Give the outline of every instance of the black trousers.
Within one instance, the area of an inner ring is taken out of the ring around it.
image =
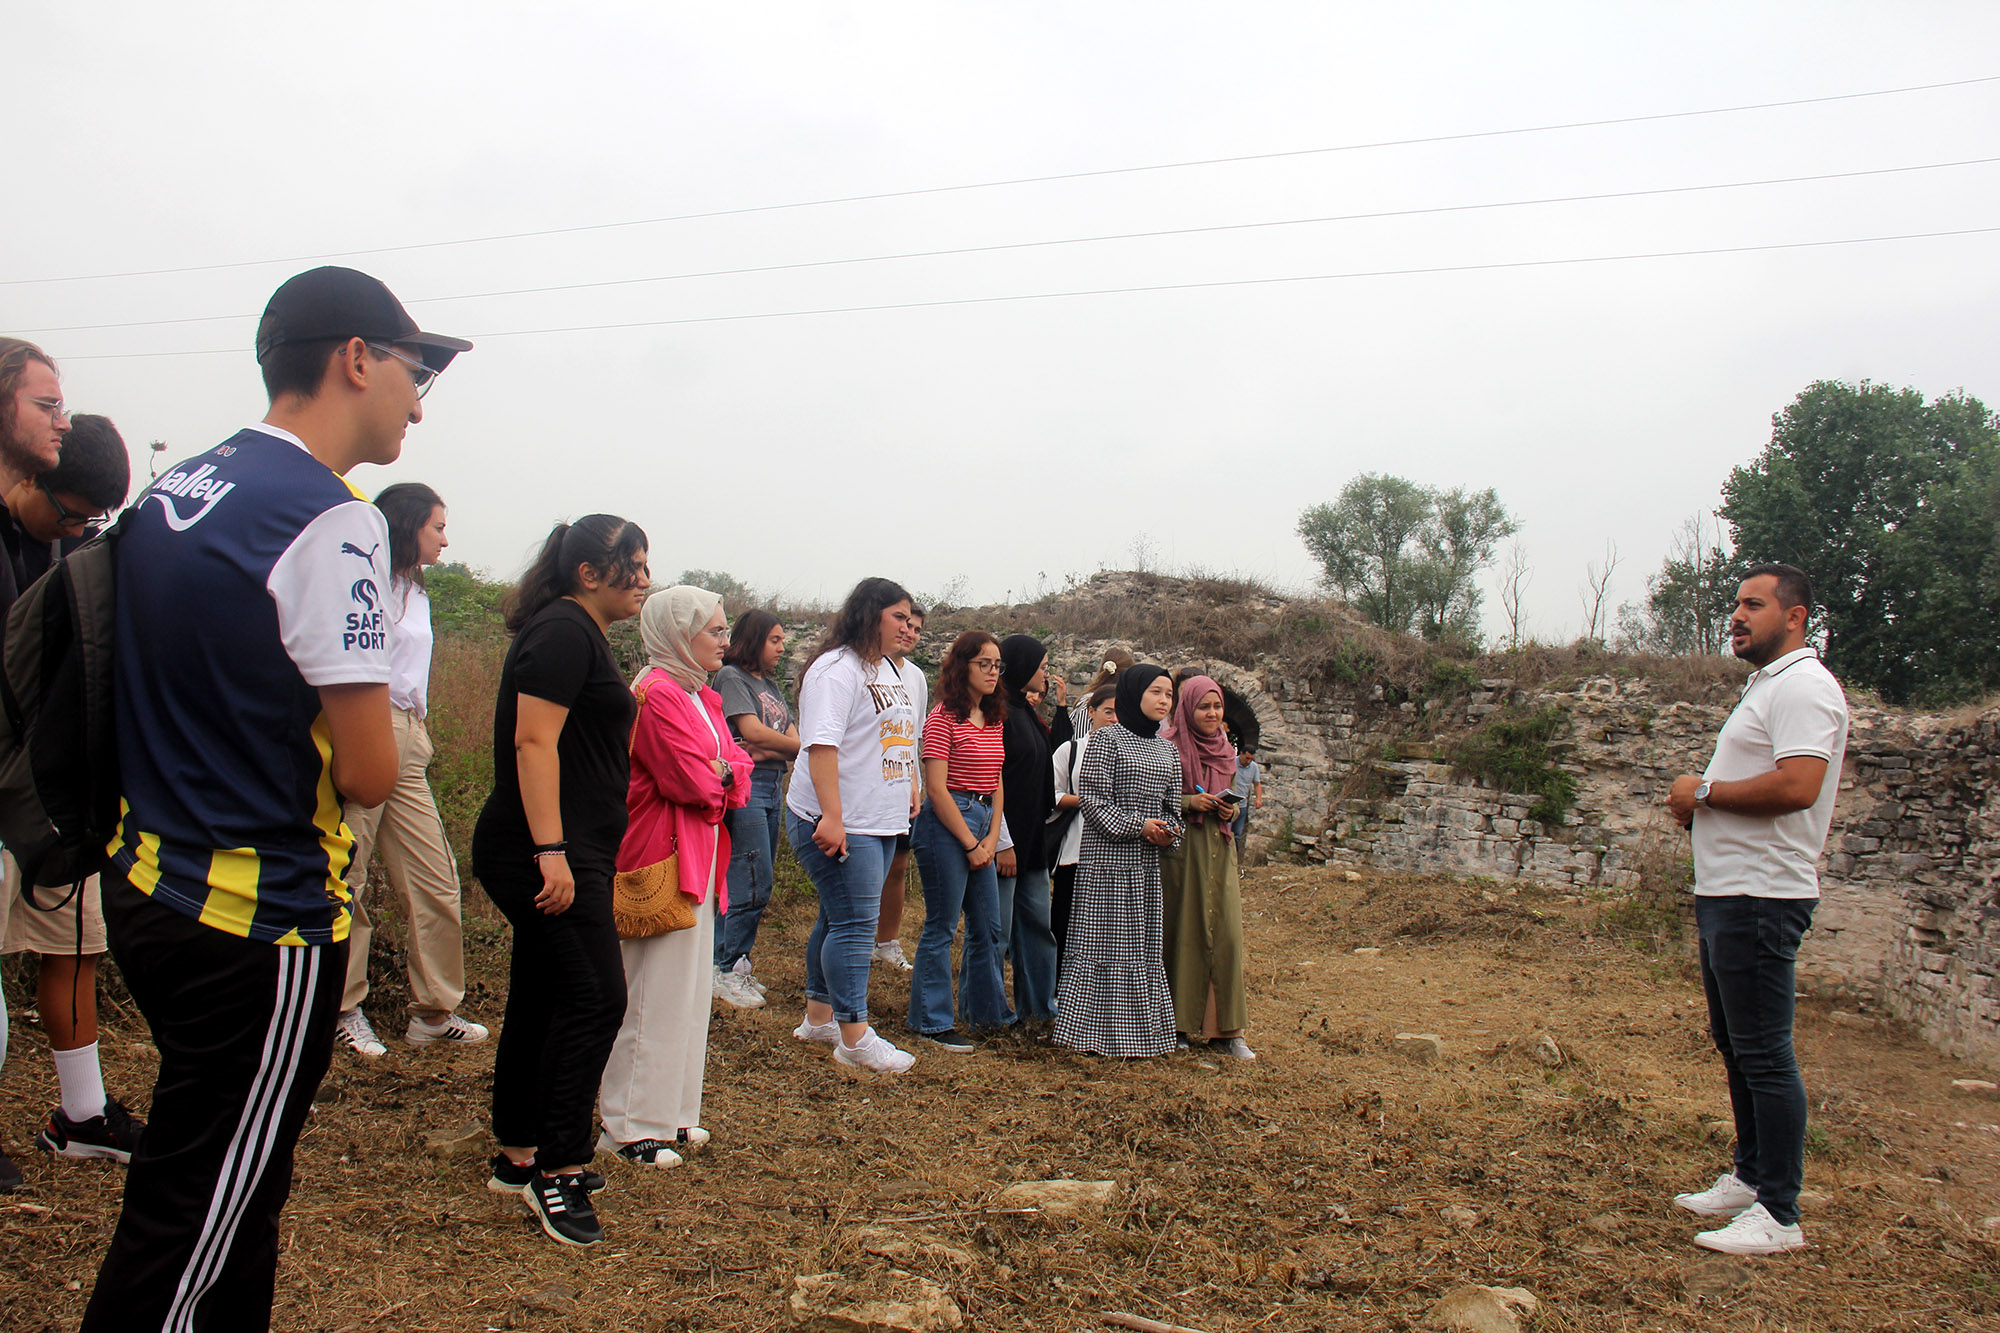
[[[543,884],[532,857],[485,854],[476,841],[473,864],[483,887],[514,928],[509,991],[494,1064],[492,1129],[502,1146],[538,1148],[537,1160],[549,1168],[587,1163],[595,1151],[595,1106],[603,1071],[623,1020],[627,995],[620,947],[611,913],[611,869],[574,866],[575,894],[571,907],[557,915],[544,914],[533,903]]]
[[[295,1145],[329,1061],[345,970],[347,945],[281,946],[230,935],[157,903],[109,870],[101,881],[111,952],[151,1029],[161,1062],[147,1132],[129,1167],[121,1213],[81,1327],[84,1333],[214,1330],[223,1333],[268,1329],[276,1269],[280,1213],[290,1191]]]
[[[1071,911],[1077,865],[1055,865],[1051,870],[1051,928],[1056,942],[1058,962],[1065,945]]]

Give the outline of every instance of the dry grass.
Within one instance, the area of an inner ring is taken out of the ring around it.
[[[337,1062],[304,1140],[286,1230],[276,1327],[301,1330],[780,1330],[790,1275],[836,1269],[859,1281],[881,1281],[886,1265],[854,1246],[854,1229],[873,1222],[960,1246],[972,1266],[911,1265],[949,1289],[978,1330],[1098,1330],[1100,1312],[1119,1309],[1216,1333],[1413,1330],[1441,1293],[1464,1281],[1529,1287],[1543,1302],[1535,1330],[1962,1330],[2000,1327],[2000,1251],[1979,1223],[2000,1187],[2000,1103],[1950,1100],[1947,1081],[1968,1071],[1911,1040],[1832,1026],[1810,1005],[1799,1025],[1815,1115],[1806,1226],[1814,1248],[1782,1259],[1708,1262],[1747,1284],[1718,1299],[1689,1290],[1705,1260],[1667,1196],[1713,1178],[1725,1151],[1704,1129],[1726,1106],[1694,982],[1604,934],[1590,904],[1520,888],[1277,868],[1252,874],[1245,887],[1255,1065],[1188,1057],[1118,1064],[1007,1040],[964,1058],[926,1052],[905,1078],[849,1080],[792,1036],[810,897],[782,893],[757,953],[773,1007],[713,1017],[704,1118],[717,1140],[683,1170],[655,1174],[609,1164],[605,1246],[578,1253],[545,1242],[516,1204],[483,1190],[484,1141],[430,1153],[426,1136],[482,1125],[491,1048]],[[1,1203],[0,1327],[32,1333],[73,1328],[116,1210],[116,1167],[49,1163],[28,1152],[31,1191]],[[986,1212],[1006,1183],[1062,1175],[1119,1182],[1118,1204],[1101,1220],[1063,1224]],[[23,1021],[0,1101],[0,1132],[18,1152],[54,1091],[45,1052]],[[142,1031],[114,1018],[105,1045],[116,1088],[143,1088],[152,1067]],[[502,937],[476,936],[477,1017],[498,1017]],[[873,997],[882,1030],[899,1033],[907,983],[878,972]],[[1413,1064],[1394,1041],[1401,1031],[1438,1033],[1444,1057]],[[1527,1055],[1542,1031],[1561,1043],[1566,1062],[1549,1070]]]

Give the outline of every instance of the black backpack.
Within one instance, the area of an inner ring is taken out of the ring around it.
[[[34,906],[30,886],[71,886],[102,869],[119,817],[119,784],[113,721],[112,659],[115,599],[115,554],[125,515],[106,530],[60,560],[17,598],[6,618],[0,661],[0,839],[20,866],[23,895]]]

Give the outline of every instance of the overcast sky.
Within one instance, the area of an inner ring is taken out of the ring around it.
[[[158,438],[174,459],[215,444],[265,409],[250,349],[256,316],[279,281],[325,256],[382,276],[425,327],[477,340],[434,388],[396,466],[355,473],[364,490],[417,478],[447,497],[454,557],[510,577],[554,521],[606,509],[647,528],[656,574],[711,567],[796,598],[838,599],[857,577],[883,573],[931,594],[962,574],[979,602],[1149,558],[1305,586],[1316,573],[1294,531],[1298,512],[1366,470],[1499,491],[1533,568],[1528,627],[1548,639],[1576,633],[1584,566],[1618,544],[1613,600],[1636,599],[1682,520],[1717,504],[1723,478],[1768,442],[1771,416],[1815,378],[1861,379],[2000,399],[2000,234],[1585,264],[1474,266],[1816,242],[2000,226],[2000,163],[1737,189],[1429,214],[1412,211],[2000,158],[2000,82],[1799,106],[1333,152],[1311,150],[1788,101],[2000,76],[2000,7],[1989,3],[1463,4],[525,4],[511,0],[395,6],[76,3],[11,6],[5,91],[16,150],[0,270],[0,328],[37,339],[60,361],[70,404],[112,416],[140,456]],[[1259,154],[1265,159],[800,207],[814,201]],[[1205,233],[827,266],[823,261],[1219,226]],[[986,298],[1189,284],[1237,285],[1032,300]],[[1384,213],[1402,216],[1243,230],[1242,224]],[[727,217],[603,226],[756,207]],[[858,305],[906,308],[769,318]]]

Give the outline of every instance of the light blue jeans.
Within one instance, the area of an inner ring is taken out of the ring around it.
[[[819,913],[808,939],[806,954],[806,993],[808,1000],[829,1004],[838,1023],[868,1022],[867,987],[882,885],[895,847],[896,837],[848,833],[846,860],[829,857],[811,840],[815,822],[803,818],[787,807],[785,814],[789,842],[818,895]]]
[[[779,770],[753,770],[749,800],[744,807],[728,812],[727,818],[733,850],[727,872],[729,910],[715,925],[713,962],[716,968],[726,970],[752,951],[762,916],[770,901],[774,882],[774,854],[781,832],[782,795],[779,786]]]
[[[1012,958],[1015,1016],[1024,1021],[1053,1019],[1057,971],[1057,948],[1052,926],[1051,875],[1047,867],[1021,871],[1017,876],[998,879],[999,913],[1005,935],[1002,951]]]
[[[918,1034],[938,1034],[962,1025],[971,1029],[997,1029],[1009,1020],[1001,977],[1002,918],[999,913],[997,872],[992,862],[973,870],[958,839],[943,826],[928,800],[912,827],[912,847],[923,885],[925,918],[912,975],[908,1026]],[[991,808],[961,793],[951,793],[971,835],[983,839],[991,826]],[[954,1022],[951,950],[961,914],[966,924],[958,980],[958,1022]]]

